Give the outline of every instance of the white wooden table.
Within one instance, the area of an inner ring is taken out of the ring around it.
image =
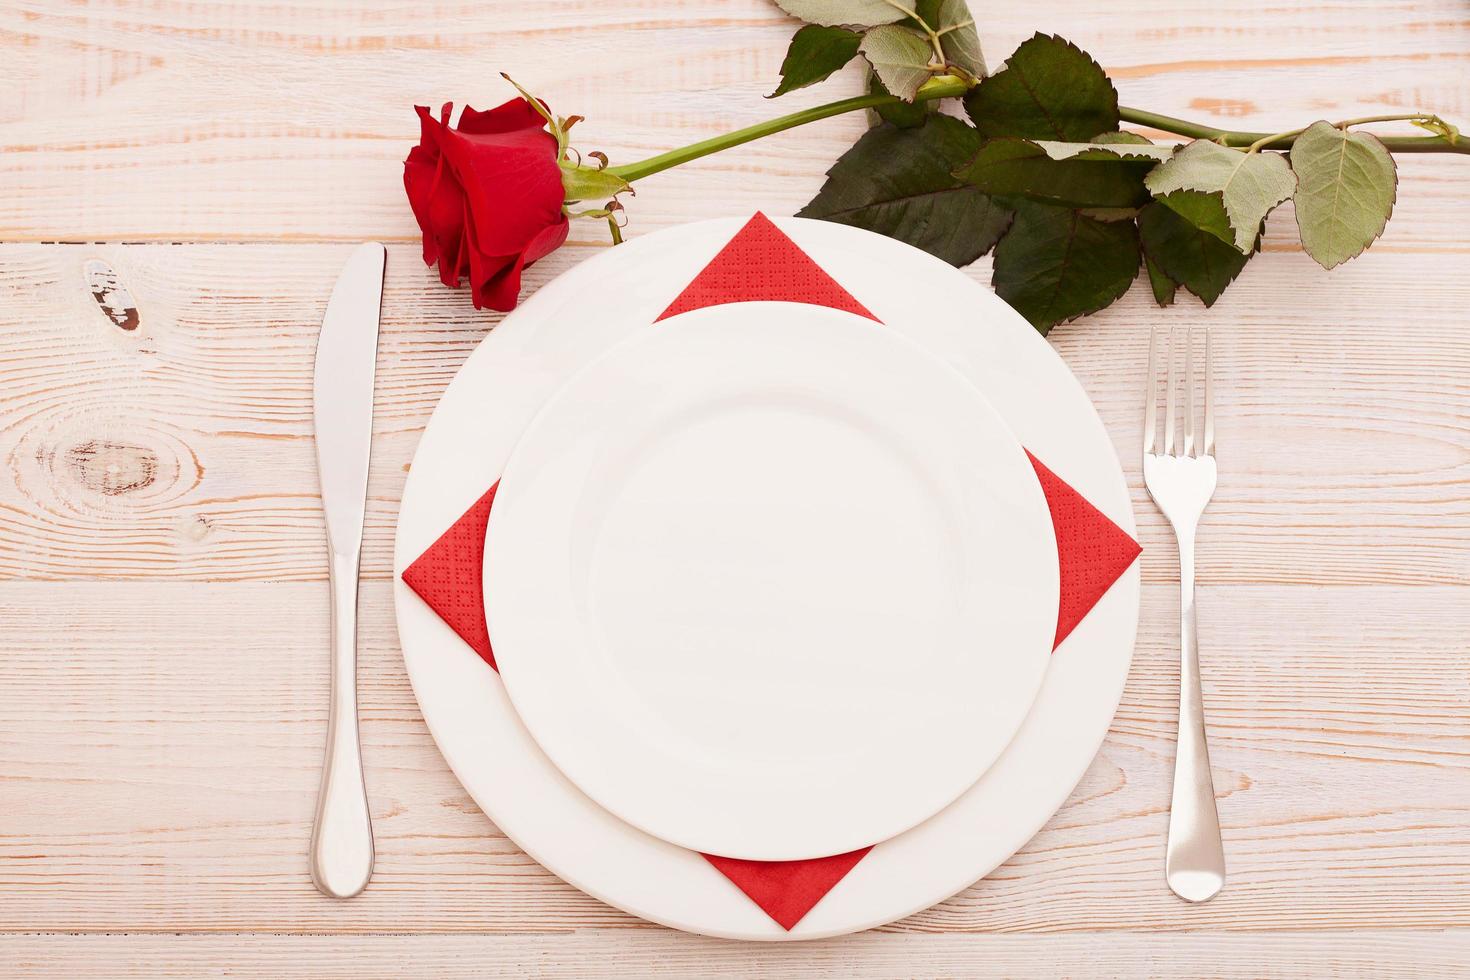
[[[924,975],[1095,976],[1466,975],[1470,935],[1470,159],[1402,157],[1398,206],[1385,238],[1365,257],[1328,275],[1299,251],[1289,205],[1269,221],[1265,250],[1212,312],[1190,299],[1160,312],[1141,283],[1115,308],[1051,333],[1108,423],[1131,483],[1145,549],[1143,622],[1134,669],[1107,744],[1069,802],[1027,847],[984,881],[939,906],[877,932],[817,944],[762,947],[702,939],[647,925],[585,896],[530,861],[479,812],[446,768],[419,715],[400,660],[390,601],[390,544],[406,467],[433,406],[461,362],[496,321],[424,269],[401,185],[401,161],[417,132],[412,103],[503,101],[505,69],[561,110],[588,116],[575,135],[621,162],[858,89],[854,68],[819,88],[767,103],[792,24],[763,0],[643,0],[243,3],[9,0],[0,7],[0,643],[0,976],[254,976]],[[1062,33],[1099,57],[1132,105],[1250,130],[1421,107],[1470,124],[1470,6],[1460,0],[981,2],[982,36],[994,64],[1035,29]],[[327,586],[309,413],[312,349],[333,276],[355,240],[390,242],[362,596],[362,731],[378,846],[377,876],[363,897],[339,904],[312,890],[305,858],[326,724]],[[1217,327],[1221,485],[1199,547],[1205,688],[1231,881],[1215,902],[1188,907],[1165,889],[1162,862],[1177,685],[1174,545],[1139,481],[1140,389],[1149,327],[1195,323]],[[718,156],[639,184],[630,235],[701,217],[796,210],[864,123],[848,116]],[[605,228],[589,222],[528,277],[537,286],[604,246]],[[132,299],[105,315],[91,293],[107,267]]]

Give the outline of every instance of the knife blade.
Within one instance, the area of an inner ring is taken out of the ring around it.
[[[368,242],[355,249],[341,271],[327,305],[315,355],[313,400],[316,450],[328,544],[331,599],[331,688],[326,751],[311,846],[311,874],[319,891],[336,898],[351,898],[365,887],[372,873],[374,845],[359,743],[356,689],[356,623],[358,579],[371,445],[375,366],[386,252],[382,243]]]

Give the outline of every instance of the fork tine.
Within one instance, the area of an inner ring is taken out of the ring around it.
[[[1213,457],[1215,451],[1214,442],[1214,421],[1212,383],[1211,339],[1209,329],[1205,327],[1204,402],[1204,432],[1202,454]]]
[[[1172,456],[1175,452],[1176,379],[1175,360],[1176,338],[1179,332],[1177,328],[1170,330],[1165,351],[1167,367],[1164,432],[1163,445],[1160,452]]]
[[[1156,371],[1156,355],[1159,332],[1157,328],[1151,328],[1149,339],[1149,351],[1147,371],[1145,380],[1146,386],[1146,397],[1143,442],[1143,454],[1152,454],[1155,450],[1157,419],[1157,397],[1158,379]]]
[[[1193,328],[1185,328],[1185,352],[1182,384],[1184,388],[1184,413],[1182,417],[1183,435],[1183,456],[1194,456],[1196,423],[1195,418],[1195,385]]]

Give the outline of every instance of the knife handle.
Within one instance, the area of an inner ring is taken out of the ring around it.
[[[359,743],[356,686],[356,626],[359,550],[340,554],[333,548],[329,575],[332,598],[331,631],[331,688],[326,753],[311,846],[311,874],[318,890],[334,898],[351,898],[363,890],[371,875],[374,859],[374,845]]]

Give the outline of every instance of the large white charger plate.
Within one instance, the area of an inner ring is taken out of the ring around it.
[[[504,467],[485,542],[484,593],[491,646],[513,705],[539,746],[578,787],[615,815],[657,837],[707,854],[779,862],[845,853],[906,831],[953,801],[1000,755],[1032,705],[1052,650],[1059,595],[1056,543],[1046,500],[1021,444],[974,386],[948,365],[898,333],[853,313],[803,303],[749,302],[701,308],[649,325],[574,376],[530,423]]]
[[[395,549],[395,605],[406,666],[428,727],[464,787],[498,827],[542,865],[585,892],[639,917],[689,931],[737,939],[792,940],[828,937],[881,925],[934,905],[988,874],[1039,830],[1077,784],[1102,743],[1123,690],[1137,626],[1141,582],[1136,564],[1116,582],[1054,653],[1032,710],[1006,751],[955,803],[911,830],[874,847],[791,931],[784,930],[698,854],[636,830],[583,795],[546,757],[516,716],[499,678],[401,579],[401,573],[499,478],[516,440],[547,398],[580,368],[659,314],[737,232],[745,219],[721,219],[682,226],[634,239],[587,260],[541,288],[488,335],[447,389],[421,439],[401,503]],[[875,315],[957,369],[978,387],[1027,448],[1125,531],[1136,533],[1129,495],[1112,444],[1086,393],[1051,346],[992,292],[935,258],[891,239],[833,223],[778,217],[775,224]],[[604,314],[612,301],[626,314],[613,320]]]

